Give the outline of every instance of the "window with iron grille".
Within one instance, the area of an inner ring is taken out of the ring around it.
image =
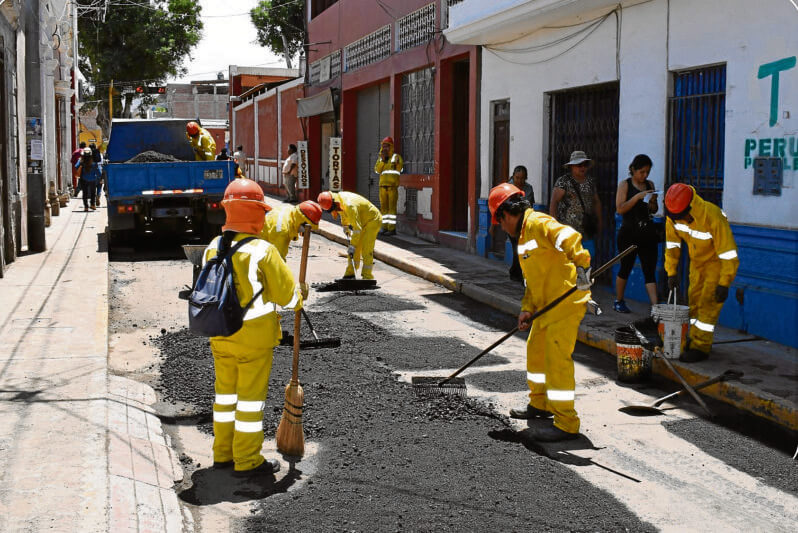
[[[426,43],[434,36],[435,26],[435,3],[431,3],[399,19],[396,23],[397,28],[396,35],[396,51],[402,51]]]
[[[341,50],[337,50],[311,63],[309,68],[310,80],[310,85],[317,85],[326,82],[339,76],[341,72]],[[329,75],[324,71],[329,70]]]
[[[346,46],[344,50],[344,71],[351,71],[376,62],[381,60],[390,55],[391,51],[391,29],[390,25],[386,25],[374,32]]]
[[[722,205],[724,177],[725,100],[726,72],[725,64],[673,73],[673,94],[669,103],[669,170],[665,184],[684,183],[694,186],[701,197],[717,205]]]
[[[404,159],[404,172],[410,174],[430,174],[434,172],[434,119],[435,111],[434,78],[431,67],[402,75],[401,124],[401,154]]]

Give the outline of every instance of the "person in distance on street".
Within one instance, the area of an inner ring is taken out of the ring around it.
[[[350,240],[348,248],[348,265],[344,275],[344,279],[355,279],[355,271],[358,267],[362,255],[363,263],[361,273],[362,279],[373,280],[373,253],[376,240],[382,221],[382,216],[379,210],[365,198],[357,194],[349,192],[335,192],[325,191],[318,195],[318,203],[322,209],[331,213],[335,219],[340,215],[342,227]]]
[[[274,348],[281,338],[280,317],[277,306],[298,311],[303,306],[303,295],[290,270],[274,246],[258,237],[264,223],[264,214],[269,209],[260,186],[250,179],[235,179],[227,186],[222,203],[226,214],[226,224],[222,227],[223,233],[212,241],[204,252],[204,263],[218,253],[219,239],[223,239],[223,251],[246,237],[256,237],[242,246],[231,258],[238,300],[244,305],[262,290],[244,315],[243,327],[234,334],[226,337],[211,337],[210,344],[214,359],[215,381],[215,401],[213,407],[213,426],[214,432],[213,455],[215,468],[233,468],[236,476],[245,477],[255,474],[273,474],[281,467],[275,459],[265,459],[260,453],[264,438],[262,412],[267,395]]]
[[[503,183],[490,190],[488,202],[493,224],[499,224],[506,233],[518,239],[517,252],[526,286],[518,321],[519,330],[531,329],[527,342],[527,383],[530,389],[528,406],[510,411],[510,417],[526,419],[553,417],[553,425],[534,429],[533,438],[539,441],[551,442],[578,438],[580,421],[574,407],[575,393],[574,367],[572,357],[580,322],[585,314],[590,295],[590,253],[581,246],[582,236],[571,227],[560,223],[550,215],[534,211],[520,189],[510,183]],[[575,286],[577,290],[553,308],[530,323],[533,314]]]
[[[92,211],[96,210],[96,203],[97,183],[101,178],[101,170],[99,164],[95,162],[91,149],[87,146],[83,151],[81,160],[74,166],[80,170],[80,179],[84,209],[87,213],[91,209]]]
[[[519,188],[524,194],[525,198],[531,206],[535,203],[534,191],[532,185],[527,182],[528,174],[526,167],[523,165],[519,165],[514,168],[513,173],[508,182]],[[523,282],[523,276],[517,254],[513,253],[513,261],[509,273],[510,278],[514,281]],[[508,236],[514,251],[517,247],[517,239],[513,237]]]
[[[202,127],[196,122],[192,121],[187,123],[186,128],[186,135],[194,151],[196,161],[211,161],[215,159],[216,145],[215,141],[209,131]]]
[[[395,235],[396,218],[398,195],[399,177],[403,168],[403,159],[399,154],[394,152],[394,142],[392,137],[385,137],[381,143],[381,149],[374,168],[375,173],[379,175],[379,190],[380,208],[382,219],[382,228],[379,233],[385,235]]]
[[[736,245],[730,225],[724,212],[717,206],[701,198],[691,186],[681,183],[670,185],[665,197],[666,219],[666,245],[664,266],[668,277],[668,290],[677,290],[679,283],[678,270],[682,241],[688,244],[690,263],[688,296],[690,325],[686,347],[679,357],[682,362],[694,362],[706,359],[711,351],[714,331],[721,309],[728,296],[729,288],[735,277],[739,262]]]
[[[220,150],[220,153],[216,156],[216,160],[229,160],[230,158],[229,154],[228,153],[228,149],[225,147]]]

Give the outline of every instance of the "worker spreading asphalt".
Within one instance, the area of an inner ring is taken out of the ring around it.
[[[409,384],[397,381],[393,369],[424,368],[432,356],[438,364],[465,359],[477,348],[446,338],[424,340],[424,348],[406,337],[398,337],[348,312],[310,313],[316,330],[341,335],[342,345],[336,349],[309,350],[301,354],[299,376],[305,392],[304,425],[306,440],[320,445],[313,475],[302,477],[303,462],[297,463],[293,474],[306,482],[292,491],[289,486],[262,488],[253,495],[258,511],[242,525],[246,531],[367,530],[495,530],[576,531],[615,530],[654,531],[652,525],[640,521],[620,501],[593,486],[560,463],[540,456],[511,439],[491,437],[508,434],[508,420],[488,405],[472,400],[448,396],[437,399],[418,399]],[[185,402],[200,414],[209,414],[213,400],[213,362],[207,340],[183,330],[163,334],[152,340],[162,353],[160,392],[166,401]],[[264,414],[265,439],[272,440],[284,405],[283,388],[290,378],[290,347],[277,347]],[[381,303],[385,296],[375,293],[358,295],[357,310]],[[502,358],[484,358],[483,366],[503,362]],[[206,431],[211,426],[205,418],[197,418]],[[192,502],[190,488],[181,498]],[[311,334],[303,323],[302,337]],[[184,457],[183,464],[191,466],[191,457]]]

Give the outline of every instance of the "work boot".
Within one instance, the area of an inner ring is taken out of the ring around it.
[[[233,477],[246,478],[261,475],[272,475],[275,473],[280,471],[280,463],[274,459],[265,459],[263,463],[253,469],[240,471],[237,470],[233,472]]]
[[[683,362],[697,362],[702,361],[708,358],[709,353],[697,349],[689,348],[680,354],[679,360]]]
[[[580,434],[578,433],[572,433],[564,431],[552,425],[552,426],[531,429],[531,438],[536,441],[543,442],[558,442],[560,441],[577,439]]]
[[[528,404],[526,407],[518,409],[514,408],[510,409],[509,414],[510,418],[521,419],[550,418],[553,414],[545,410],[539,409]]]
[[[234,462],[235,461],[232,460],[228,461],[220,462],[214,461],[213,464],[213,468],[216,469],[229,469],[233,467],[234,466]]]
[[[352,280],[356,278],[355,275],[356,274],[352,274],[346,273],[342,278],[342,279],[347,280]]]

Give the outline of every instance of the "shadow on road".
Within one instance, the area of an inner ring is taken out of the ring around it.
[[[292,467],[283,477],[277,480],[274,475],[265,475],[244,479],[233,477],[231,469],[215,469],[211,467],[206,467],[195,471],[191,476],[192,486],[178,493],[178,497],[185,502],[196,506],[212,505],[224,502],[238,503],[267,498],[276,494],[284,493],[302,477],[302,471]]]

